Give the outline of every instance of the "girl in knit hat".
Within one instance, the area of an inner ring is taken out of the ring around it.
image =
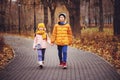
[[[36,30],[36,34],[34,39],[33,48],[35,50],[37,50],[38,54],[38,59],[39,67],[42,68],[43,68],[44,60],[45,52],[47,45],[47,40],[50,44],[50,40],[49,37],[47,37],[46,29],[44,23],[39,23],[38,25],[38,29]]]

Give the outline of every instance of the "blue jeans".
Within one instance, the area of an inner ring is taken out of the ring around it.
[[[38,55],[38,61],[44,61],[45,51],[45,49],[37,49]]]
[[[58,47],[57,45],[58,51],[59,61],[62,62],[66,62],[67,60],[67,45],[63,46],[58,45]]]

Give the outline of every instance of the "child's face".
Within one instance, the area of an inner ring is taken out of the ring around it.
[[[42,27],[38,28],[40,30],[44,30],[44,28],[40,28]]]
[[[61,15],[59,18],[60,22],[64,22],[65,21],[65,17]]]

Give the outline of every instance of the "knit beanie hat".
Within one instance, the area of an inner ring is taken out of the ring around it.
[[[64,13],[62,13],[58,15],[60,16],[58,17],[63,16],[65,17],[63,18],[66,18],[66,14]]]
[[[45,28],[45,27],[44,23],[39,23],[38,26],[38,28]]]

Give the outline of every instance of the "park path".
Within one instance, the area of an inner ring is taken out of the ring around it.
[[[38,67],[37,60],[37,55],[36,51],[33,50],[32,47],[33,40],[27,38],[15,36],[6,36],[5,38],[5,42],[13,47],[13,48],[15,52],[15,58],[2,70],[0,70],[0,80],[120,80],[120,76],[113,67],[104,60],[101,58],[95,55],[85,51],[79,50],[75,48],[69,47],[68,50],[68,69],[65,70],[59,67],[58,66],[59,63],[57,53],[57,49],[55,45],[53,46],[48,45],[48,47],[46,51],[45,60],[45,65],[43,69],[41,69]]]

